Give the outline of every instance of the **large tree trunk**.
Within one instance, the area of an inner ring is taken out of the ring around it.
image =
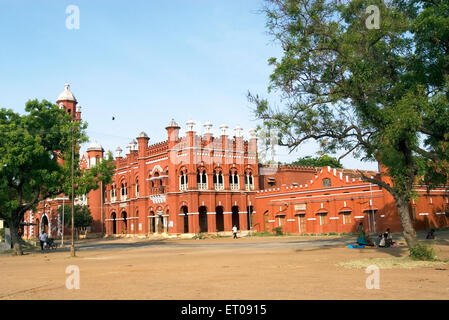
[[[417,243],[417,239],[416,232],[411,221],[409,211],[409,201],[404,199],[396,199],[396,204],[398,209],[398,213],[400,218],[403,229],[403,235],[406,241],[408,247],[410,248],[414,247]]]
[[[12,252],[16,255],[23,255],[23,251],[20,239],[18,233],[19,223],[10,220],[9,222],[8,220],[9,228],[10,226],[11,238],[12,242],[14,251]]]

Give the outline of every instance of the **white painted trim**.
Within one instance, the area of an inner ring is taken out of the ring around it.
[[[341,190],[354,189],[361,188],[365,188],[371,186],[368,184],[363,184],[365,185],[361,185],[342,187],[329,189],[321,189],[313,190],[301,191],[288,193],[274,194],[270,194],[270,195],[255,197],[258,198],[264,198],[278,196],[288,196],[294,194],[304,194],[321,192],[325,191],[329,192],[330,191]],[[374,190],[371,192],[382,192],[382,190]],[[359,192],[355,192],[358,193],[364,193],[367,191],[361,191]],[[326,195],[329,196],[334,196],[338,194],[329,194],[331,195]],[[355,194],[356,193],[351,193],[349,194],[344,194],[347,195]],[[325,195],[320,195],[323,196]],[[278,201],[280,200],[275,200]]]
[[[354,218],[364,218],[366,216],[354,216]]]
[[[336,220],[340,218],[338,217],[331,217],[328,219],[332,220]]]
[[[307,220],[316,220],[316,218],[307,218]]]
[[[419,213],[420,216],[425,216],[429,215],[429,213]]]

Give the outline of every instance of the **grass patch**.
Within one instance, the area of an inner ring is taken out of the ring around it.
[[[263,232],[254,232],[250,234],[249,235],[249,236],[254,237],[270,237],[277,236],[276,234],[268,232],[269,231],[265,231]]]
[[[343,262],[338,263],[337,265],[348,269],[364,269],[371,265],[375,265],[381,269],[393,269],[397,268],[404,269],[425,268],[434,267],[440,267],[442,266],[449,267],[449,263],[447,259],[443,260],[423,261],[414,260],[408,256],[397,258],[370,258],[366,259],[354,260]]]
[[[409,249],[410,254],[410,258],[414,260],[427,261],[434,261],[436,257],[435,256],[435,252],[432,246],[422,243],[417,243],[414,247],[410,248]]]

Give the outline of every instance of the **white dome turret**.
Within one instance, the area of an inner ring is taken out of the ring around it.
[[[88,146],[87,151],[104,151],[104,150],[101,145],[98,141],[94,141]]]
[[[67,83],[64,84],[65,88],[63,92],[59,95],[57,101],[72,101],[76,102],[77,101],[75,97],[71,91],[70,90],[70,85]]]

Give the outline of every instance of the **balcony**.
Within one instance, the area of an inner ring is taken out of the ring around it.
[[[215,190],[220,191],[220,190],[224,190],[224,184],[222,183],[215,183],[214,186]]]
[[[208,188],[207,183],[198,183],[198,189],[201,190],[207,190]]]
[[[240,189],[239,184],[232,184],[231,182],[230,187],[230,189],[233,190],[239,190]]]
[[[182,191],[186,191],[188,189],[188,185],[186,184],[182,184],[179,186],[179,190]]]
[[[248,184],[245,185],[245,190],[248,191],[254,191],[254,185]]]

